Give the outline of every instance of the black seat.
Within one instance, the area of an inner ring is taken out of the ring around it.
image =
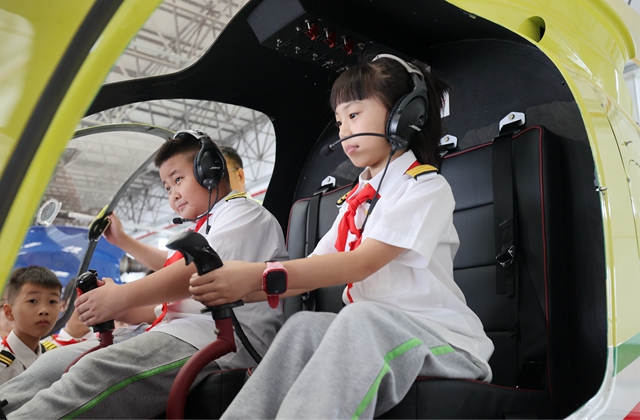
[[[445,157],[441,172],[451,185],[456,201],[454,220],[461,244],[454,262],[454,277],[466,296],[468,305],[477,313],[496,348],[490,362],[493,372],[492,383],[431,378],[418,378],[403,401],[381,417],[388,418],[496,418],[512,415],[547,417],[552,413],[549,381],[551,373],[548,361],[547,310],[550,300],[550,284],[561,285],[564,274],[562,183],[553,181],[562,178],[562,166],[560,162],[559,143],[553,134],[541,127],[533,127],[516,134],[513,141],[513,159],[518,227],[516,245],[518,256],[516,265],[518,272],[516,294],[496,293],[496,270],[501,268],[495,261],[494,204],[492,174],[492,143],[488,143]],[[291,212],[288,236],[288,248],[292,258],[303,257],[308,234],[307,230],[309,199],[295,202]],[[335,203],[348,189],[344,188],[324,194],[320,204],[318,227],[320,236],[328,230],[337,213]],[[311,307],[315,301],[315,310],[338,311],[342,306],[342,285],[316,291]],[[287,316],[303,307],[302,299],[288,298],[284,308]],[[552,291],[557,295],[564,293],[561,286]]]
[[[343,187],[325,192],[316,197],[302,199],[295,202],[291,209],[287,234],[287,248],[290,259],[306,258],[308,252],[314,248],[316,244],[309,244],[310,236],[315,236],[319,240],[331,227],[338,214],[338,209],[336,201],[351,190],[351,184]],[[344,285],[339,285],[316,290],[311,294],[284,299],[284,312],[285,320],[299,310],[313,310],[321,312],[332,312],[336,313],[343,307],[342,296]],[[316,224],[317,229],[316,236],[310,233],[311,226],[310,215],[315,212],[310,210],[312,206],[317,206],[316,212],[318,216]]]

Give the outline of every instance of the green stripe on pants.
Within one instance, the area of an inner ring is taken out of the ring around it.
[[[123,380],[113,385],[82,406],[62,418],[67,419],[73,419],[83,414],[108,397],[112,394],[129,385],[134,382],[145,379],[154,375],[180,367],[186,363],[189,359],[188,357],[169,364],[144,372],[138,374]]]
[[[423,344],[423,342],[417,338],[413,338],[393,349],[384,356],[384,364],[380,372],[372,385],[352,417],[353,420],[359,418],[366,408],[371,402],[378,391],[381,382],[383,378],[390,370],[389,363],[392,360],[400,356],[410,350],[418,346]],[[444,345],[439,347],[445,347]]]

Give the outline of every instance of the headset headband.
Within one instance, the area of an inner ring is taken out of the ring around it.
[[[398,62],[405,67],[408,72],[416,74],[420,76],[420,77],[424,77],[421,71],[414,65],[394,55],[390,54],[378,54],[373,58],[372,62],[377,60],[381,58],[387,58],[392,59]]]
[[[197,140],[201,140],[203,138],[210,138],[207,134],[200,130],[180,130],[174,134],[173,138],[176,139],[179,135],[184,134],[189,134],[196,138]]]

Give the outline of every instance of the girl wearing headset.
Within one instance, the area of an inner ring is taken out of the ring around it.
[[[284,297],[326,286],[347,284],[342,297],[347,306],[339,313],[299,312],[286,322],[257,370],[225,413],[225,418],[324,418],[373,417],[382,414],[400,402],[417,376],[491,380],[488,361],[494,349],[478,318],[468,307],[461,291],[453,279],[453,259],[460,243],[453,222],[454,199],[449,185],[437,170],[439,163],[437,145],[442,133],[440,109],[446,84],[397,57],[384,54],[346,70],[334,83],[331,98],[343,149],[354,165],[364,168],[357,185],[347,196],[331,229],[321,240],[310,258],[284,262],[280,272],[288,273],[289,289]],[[190,290],[196,299],[209,306],[243,299],[247,301],[263,300],[270,287],[268,280],[275,268],[270,265],[232,261],[202,277],[192,276]]]

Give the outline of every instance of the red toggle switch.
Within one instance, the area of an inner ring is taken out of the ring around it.
[[[329,31],[329,29],[325,28],[325,31],[326,37],[324,40],[330,48],[334,48],[337,42],[337,35],[335,31]]]
[[[353,39],[348,38],[345,36],[342,37],[344,43],[341,47],[346,51],[348,55],[352,55],[354,51],[354,43]]]
[[[305,32],[308,37],[314,42],[317,38],[319,29],[317,24],[312,24],[308,21],[306,22],[308,27],[308,28],[306,32]]]

